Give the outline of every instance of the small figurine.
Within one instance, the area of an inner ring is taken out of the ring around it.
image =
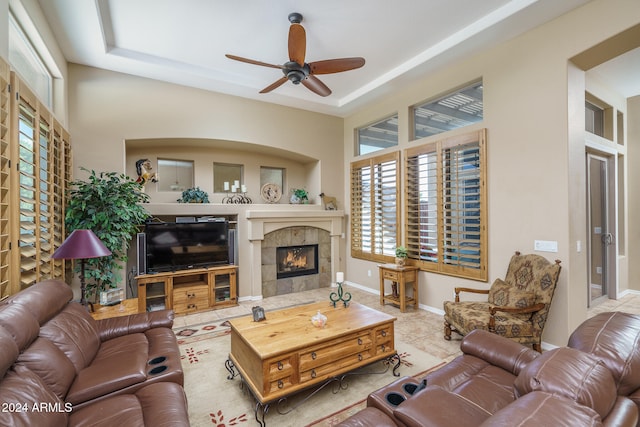
[[[138,177],[136,181],[137,182],[144,186],[148,181],[154,182],[158,182],[157,173],[153,172],[153,168],[149,159],[140,159],[136,161],[136,170]]]
[[[335,197],[331,197],[327,196],[323,193],[320,193],[319,197],[320,196],[322,200],[325,210],[337,210],[337,200]]]

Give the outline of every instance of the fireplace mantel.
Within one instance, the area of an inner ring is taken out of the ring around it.
[[[246,210],[246,216],[248,227],[248,234],[251,262],[251,295],[256,299],[262,298],[262,279],[261,256],[262,244],[265,234],[290,227],[305,226],[320,228],[329,232],[331,239],[331,277],[334,277],[340,265],[340,240],[343,234],[344,210],[297,210],[287,209],[285,210]]]
[[[291,210],[249,210],[245,212],[248,223],[248,240],[264,240],[264,234],[283,228],[302,225],[311,226],[323,229],[329,232],[332,236],[336,235],[341,236],[343,232],[343,227],[344,211],[340,210],[295,211]]]

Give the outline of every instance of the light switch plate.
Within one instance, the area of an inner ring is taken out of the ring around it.
[[[558,252],[558,243],[557,241],[553,241],[535,240],[534,243],[534,250],[538,251],[549,252]]]

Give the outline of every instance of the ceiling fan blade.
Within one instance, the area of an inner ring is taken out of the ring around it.
[[[330,89],[326,85],[313,75],[309,75],[306,79],[302,80],[302,84],[310,90],[315,93],[321,96],[326,97],[332,93]]]
[[[272,68],[281,69],[282,69],[282,66],[278,65],[270,64],[254,60],[241,57],[229,54],[224,55],[230,59],[255,65],[263,66]]]
[[[300,24],[296,23],[292,23],[289,30],[288,47],[289,56],[290,60],[295,62],[299,64],[300,66],[304,66],[305,57],[306,53],[306,33],[304,29]]]
[[[365,63],[364,58],[358,57],[354,57],[348,58],[333,59],[313,62],[308,64],[309,65],[311,74],[328,74],[341,72],[356,69],[362,67]]]
[[[262,94],[267,93],[277,88],[283,84],[288,80],[286,76],[284,76],[278,80],[265,88],[258,93]]]

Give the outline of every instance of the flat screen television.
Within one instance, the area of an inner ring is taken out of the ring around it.
[[[147,223],[145,227],[145,241],[147,273],[154,273],[207,267],[219,265],[229,264],[228,221],[213,221],[211,222],[164,223]]]

